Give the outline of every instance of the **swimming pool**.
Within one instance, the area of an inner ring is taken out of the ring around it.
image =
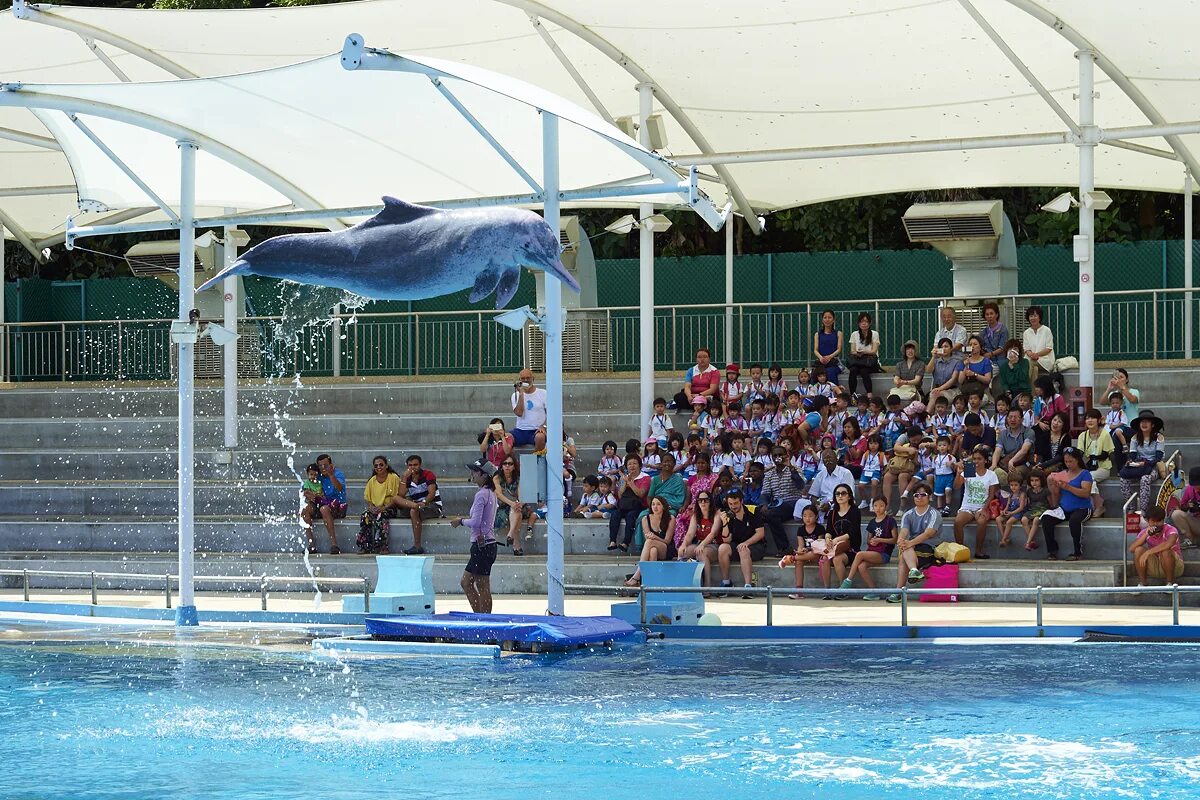
[[[658,643],[617,652],[480,661],[416,659],[339,662],[305,653],[81,642],[65,645],[10,643],[0,647],[0,797],[195,798],[539,797],[821,798],[1196,797],[1200,792],[1200,697],[1193,669],[1200,647],[1151,645],[709,644]]]

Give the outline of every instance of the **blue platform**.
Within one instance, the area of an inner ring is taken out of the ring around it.
[[[425,615],[435,613],[435,597],[433,589],[434,556],[381,556],[376,556],[377,578],[375,589],[370,595],[370,612],[378,614],[408,614]],[[342,612],[347,613],[367,613],[362,593],[349,593],[342,596]]]
[[[646,635],[630,624],[611,617],[579,617],[483,614],[451,612],[427,617],[366,617],[365,622],[367,633],[376,639],[427,642],[442,642],[468,644],[495,644],[506,650],[529,652],[552,652],[619,643],[643,643]]]
[[[702,563],[693,561],[644,561],[639,563],[642,585],[646,590],[646,624],[696,625],[705,612],[705,603],[701,593]],[[637,601],[611,604],[610,611],[612,616],[636,625],[642,623],[641,603]],[[695,593],[673,593],[648,591],[653,588],[693,588],[697,588]]]

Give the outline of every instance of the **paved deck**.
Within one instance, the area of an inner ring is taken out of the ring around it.
[[[899,625],[900,605],[862,601],[789,600],[783,597],[774,603],[773,620],[775,625]],[[1034,604],[984,603],[909,603],[909,624],[923,626],[1031,626],[1035,624]],[[1172,618],[1171,608],[1103,605],[1045,605],[1043,612],[1044,625],[1170,625]],[[765,625],[766,600],[706,600],[706,610],[718,615],[724,625]],[[311,594],[270,594],[268,610],[297,612],[340,611],[339,597],[325,594],[319,610]],[[197,593],[197,605],[201,610],[254,611],[261,609],[259,594]],[[532,595],[497,595],[492,609],[497,613],[545,613],[545,596]],[[163,608],[163,597],[157,593],[123,592],[99,592],[99,604],[148,608]],[[569,615],[607,615],[614,598],[568,596],[565,609]],[[33,602],[90,604],[90,592],[34,591],[30,598]],[[465,598],[460,595],[438,595],[437,612],[471,610]],[[1200,626],[1200,608],[1181,608],[1180,624]],[[20,590],[0,590],[0,601],[21,601]]]

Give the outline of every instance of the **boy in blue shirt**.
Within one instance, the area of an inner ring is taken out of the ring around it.
[[[312,522],[318,513],[325,523],[330,541],[330,555],[337,555],[341,553],[337,543],[334,520],[345,518],[347,510],[347,493],[344,473],[334,467],[331,457],[327,454],[321,454],[316,460],[322,493],[318,496],[306,488],[303,492],[306,504],[300,515],[303,522],[308,542],[308,553],[314,555],[317,551]],[[317,497],[323,498],[319,503]]]

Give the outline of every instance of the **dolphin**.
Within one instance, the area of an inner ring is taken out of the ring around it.
[[[542,217],[531,211],[508,207],[445,210],[412,204],[390,197],[383,197],[384,208],[376,216],[342,231],[282,235],[267,240],[246,251],[229,267],[196,289],[201,292],[231,276],[254,274],[306,284],[339,288],[372,299],[416,300],[445,295],[470,288],[470,302],[474,303],[495,292],[497,309],[506,306],[517,290],[522,266],[543,270],[579,293],[579,283],[561,264],[559,238]]]

